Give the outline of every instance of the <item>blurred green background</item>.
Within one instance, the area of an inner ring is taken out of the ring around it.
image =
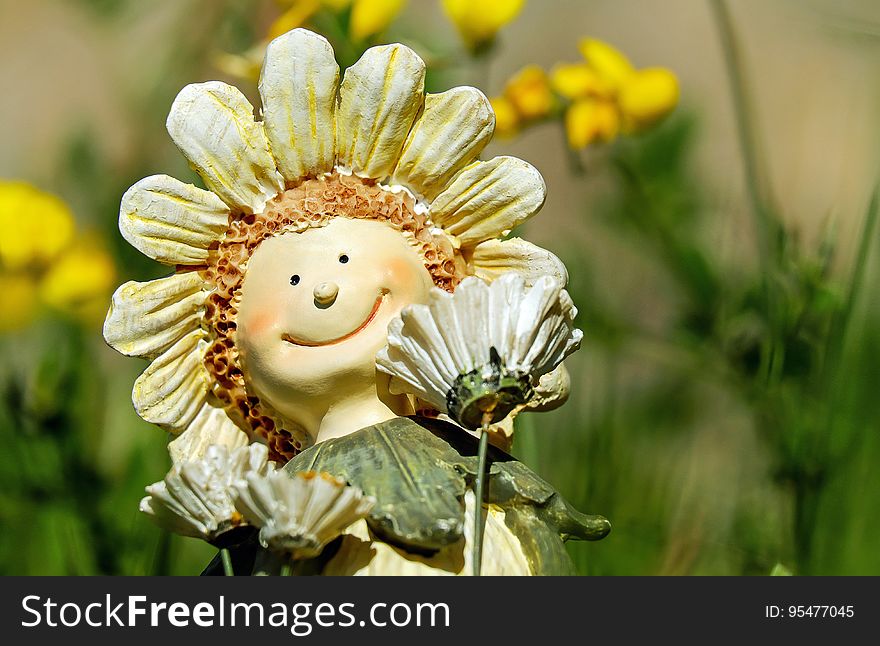
[[[468,82],[497,97],[518,68],[579,60],[577,42],[587,35],[614,44],[639,67],[664,66],[678,75],[682,96],[675,112],[647,132],[568,151],[561,106],[491,145],[485,155],[513,154],[536,164],[548,183],[548,202],[540,215],[516,233],[557,253],[567,264],[586,344],[568,362],[573,384],[570,402],[554,412],[520,416],[513,451],[554,485],[579,509],[608,516],[615,529],[602,543],[570,545],[582,574],[880,574],[880,340],[880,304],[876,191],[880,166],[880,9],[873,1],[532,0],[484,46],[469,51],[437,0],[409,0],[388,27],[361,40],[349,37],[351,10],[341,1],[317,8],[306,23],[330,38],[344,67],[372,42],[405,41],[429,61],[429,92]],[[300,2],[191,0],[0,0],[0,179],[25,181],[69,204],[79,232],[110,257],[116,270],[93,279],[89,263],[24,269],[92,286],[95,303],[65,308],[47,297],[20,321],[24,296],[1,282],[0,357],[0,574],[196,574],[212,556],[212,547],[161,533],[136,511],[145,485],[161,478],[168,467],[163,432],[137,419],[130,402],[130,387],[144,363],[117,355],[102,344],[100,317],[116,284],[161,276],[164,269],[128,247],[115,228],[120,196],[134,181],[156,172],[198,182],[164,131],[164,116],[184,84],[217,78],[236,84],[257,104],[253,68],[262,41]]]

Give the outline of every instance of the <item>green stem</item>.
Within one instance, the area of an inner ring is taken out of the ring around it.
[[[280,576],[291,576],[292,572],[292,563],[288,558],[282,565],[280,571]]]
[[[586,171],[581,152],[572,148],[569,143],[563,118],[560,127],[560,131],[562,135],[562,143],[563,147],[566,152],[566,157],[570,173],[575,177],[581,177],[585,175]]]
[[[812,573],[812,546],[820,497],[822,492],[822,483],[813,479],[801,477],[794,480],[794,538],[796,573],[800,575],[808,575]]]
[[[484,493],[486,477],[486,466],[488,446],[488,424],[484,423],[480,435],[478,457],[478,470],[475,487],[474,531],[473,542],[473,576],[480,576],[481,568],[484,527],[482,515],[482,507],[485,497]]]
[[[234,572],[230,553],[228,549],[224,548],[220,550],[222,563],[225,576],[234,576]]]
[[[710,3],[718,30],[723,54],[729,77],[738,137],[742,154],[747,191],[755,221],[758,244],[759,259],[765,280],[769,273],[775,250],[775,238],[778,232],[778,227],[773,216],[774,212],[766,183],[761,179],[767,177],[763,167],[757,132],[753,117],[753,105],[743,69],[741,52],[729,10],[724,0],[712,0]]]
[[[490,68],[491,58],[488,52],[471,57],[472,69],[473,85],[488,95],[490,92],[489,86],[490,80]]]
[[[730,12],[725,0],[711,0],[710,5],[713,12],[729,77],[738,137],[742,154],[746,188],[755,222],[758,255],[761,273],[761,285],[766,312],[770,323],[770,333],[763,345],[759,374],[763,375],[767,384],[773,383],[781,372],[783,358],[781,350],[783,344],[781,328],[783,315],[778,299],[773,298],[771,280],[779,262],[779,244],[781,227],[774,214],[778,213],[767,182],[767,175],[760,149],[758,133],[754,118],[754,105],[745,76],[742,56]]]

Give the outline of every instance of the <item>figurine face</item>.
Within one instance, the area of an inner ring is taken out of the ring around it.
[[[287,233],[264,240],[249,259],[238,310],[236,339],[245,375],[257,395],[294,422],[308,409],[324,407],[364,388],[364,384],[376,384],[375,356],[386,345],[387,325],[406,305],[426,301],[433,282],[421,258],[402,234],[381,222],[337,217],[323,227]]]

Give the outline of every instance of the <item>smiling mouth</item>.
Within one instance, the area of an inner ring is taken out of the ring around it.
[[[306,347],[317,347],[331,345],[340,343],[356,335],[368,326],[376,316],[385,297],[388,293],[388,290],[383,290],[377,298],[371,311],[365,320],[354,330],[342,336],[333,339],[322,341],[309,341],[298,339],[287,333],[282,334],[282,340],[294,345]]]

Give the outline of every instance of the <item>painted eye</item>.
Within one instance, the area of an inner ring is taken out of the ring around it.
[[[298,285],[300,281],[301,280],[299,275],[292,275],[290,279],[290,284],[294,286]]]
[[[345,264],[349,262],[349,256],[345,254],[341,254],[338,259],[341,264]]]

